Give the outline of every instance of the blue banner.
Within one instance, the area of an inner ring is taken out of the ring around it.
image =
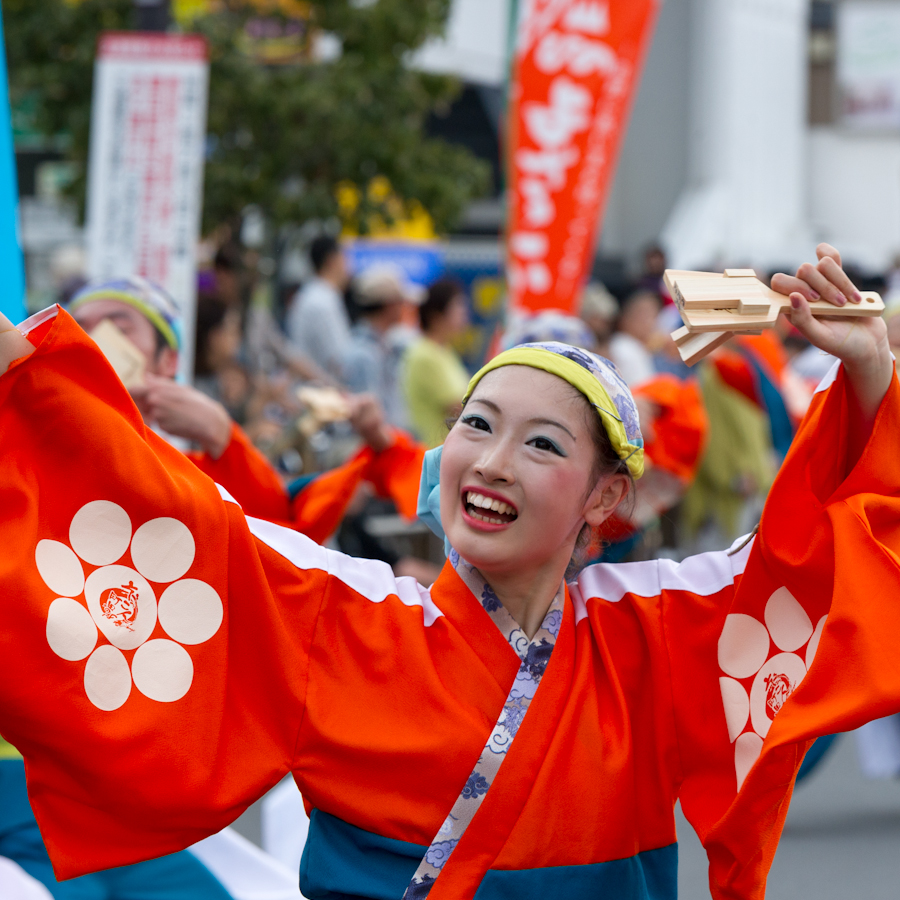
[[[26,316],[24,266],[18,231],[18,202],[15,160],[12,135],[5,47],[1,20],[0,22],[0,310],[14,323],[20,323]]]

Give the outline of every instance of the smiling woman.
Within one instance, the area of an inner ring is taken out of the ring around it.
[[[494,592],[529,638],[536,632],[565,573],[582,529],[600,526],[628,492],[630,478],[619,457],[611,466],[604,458],[612,444],[604,432],[600,452],[592,421],[599,418],[580,392],[561,377],[521,363],[495,368],[477,382],[466,403],[465,409],[444,443],[441,462],[441,520],[450,544],[484,575]],[[536,358],[569,348],[565,345],[534,346]]]
[[[28,759],[31,798],[55,866],[63,877],[171,853],[223,827],[290,770],[312,814],[299,882],[306,897],[559,900],[581,895],[613,900],[674,900],[677,854],[673,807],[678,799],[709,853],[711,890],[716,900],[757,900],[763,895],[794,777],[812,739],[900,709],[898,566],[900,539],[888,524],[900,518],[900,393],[881,320],[813,321],[807,305],[812,276],[806,268],[789,280],[796,327],[841,361],[820,387],[772,491],[756,538],[734,549],[684,560],[589,566],[568,584],[563,576],[580,534],[612,514],[644,467],[635,402],[610,363],[566,345],[519,347],[499,355],[474,377],[443,449],[426,456],[419,507],[448,538],[448,562],[430,589],[373,561],[352,559],[242,511],[232,498],[146,428],[129,397],[93,345],[64,312],[49,311],[0,336],[0,379],[0,544],[0,617],[0,730]],[[90,592],[112,571],[145,573],[103,582],[126,619],[137,588],[138,629],[144,593],[160,612],[142,639],[109,643],[108,630],[76,631],[103,611]],[[178,572],[147,567],[146,546],[117,541],[112,509],[123,523],[177,522],[153,559]],[[163,668],[158,690],[142,690],[148,650],[173,643],[190,679],[187,691],[174,691],[177,671]],[[215,612],[201,639],[165,631],[186,620],[185,598]],[[836,250],[821,247],[815,274],[852,299]],[[122,689],[103,709],[85,697],[89,680],[92,697]]]

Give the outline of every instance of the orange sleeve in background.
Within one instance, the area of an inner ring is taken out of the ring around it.
[[[287,492],[278,473],[267,459],[251,442],[249,438],[235,422],[232,428],[231,440],[223,453],[218,459],[214,459],[207,453],[190,452],[186,455],[193,463],[234,497],[248,516],[281,522],[290,519],[290,506]]]
[[[671,375],[660,375],[634,389],[635,395],[645,397],[660,408],[660,413],[653,424],[652,437],[645,433],[645,452],[653,464],[666,470],[687,482],[693,480],[705,447],[709,429],[709,425],[699,386],[694,379],[683,381]]]

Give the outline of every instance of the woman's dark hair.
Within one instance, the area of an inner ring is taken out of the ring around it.
[[[427,332],[436,318],[445,314],[452,301],[458,296],[465,296],[465,289],[461,282],[451,277],[443,277],[432,283],[428,290],[427,297],[419,308],[419,317],[422,330]]]
[[[584,395],[581,395],[587,418],[588,427],[595,450],[594,463],[587,489],[587,496],[602,477],[617,474],[626,476],[629,483],[629,491],[622,505],[627,505],[629,512],[633,510],[635,482],[626,462],[618,456],[607,433],[600,416]],[[590,558],[603,544],[594,528],[585,522],[578,536],[566,574],[567,581],[575,577],[580,569],[590,562]]]
[[[198,296],[197,307],[194,373],[197,378],[213,374],[210,369],[208,360],[210,339],[211,334],[217,329],[221,327],[229,310],[228,305],[215,295],[202,295]]]
[[[331,257],[340,251],[340,246],[338,242],[334,237],[327,235],[316,237],[312,242],[309,249],[310,259],[314,270],[317,274],[321,272]]]

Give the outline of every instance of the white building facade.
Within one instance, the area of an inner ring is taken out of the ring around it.
[[[661,241],[676,268],[739,264],[768,269],[789,266],[809,257],[820,240],[836,244],[850,261],[870,270],[885,270],[900,250],[900,0],[664,0],[624,143],[599,240],[599,254],[636,264],[645,245]],[[505,76],[511,0],[455,0],[446,42],[427,48],[420,60],[424,67],[456,73],[468,81],[499,84]]]

